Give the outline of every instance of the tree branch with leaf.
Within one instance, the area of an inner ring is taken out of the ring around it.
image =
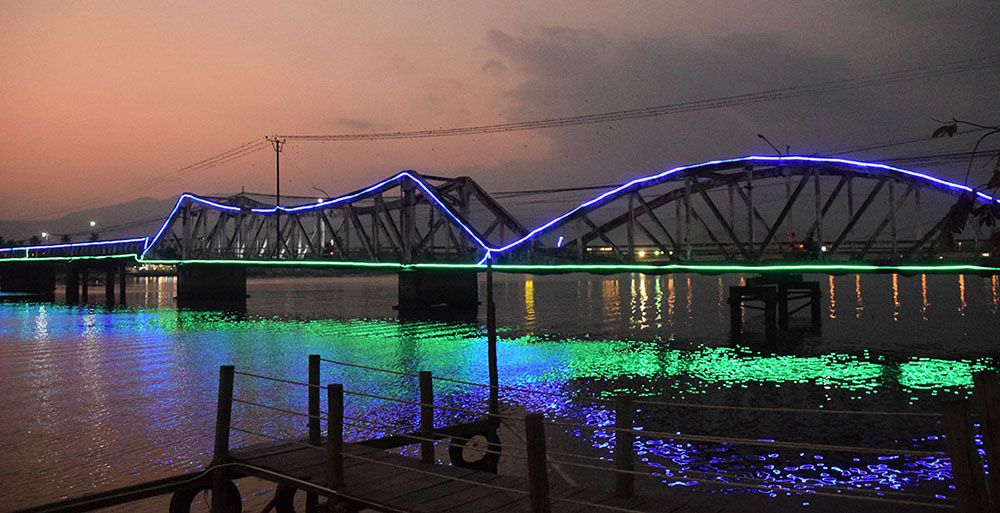
[[[1000,253],[1000,233],[994,229],[1000,221],[1000,206],[996,202],[984,203],[976,202],[976,193],[988,190],[995,194],[1000,185],[1000,149],[996,154],[991,156],[983,167],[993,164],[993,168],[989,178],[984,184],[973,188],[972,192],[963,193],[949,210],[945,217],[943,226],[937,240],[939,246],[954,247],[954,235],[962,233],[971,217],[977,221],[975,228],[977,235],[983,227],[994,228],[987,244],[991,252]],[[979,149],[984,141],[1000,133],[1000,126],[992,126],[953,118],[950,122],[934,120],[941,124],[932,134],[932,138],[953,137],[957,134],[960,126],[970,127],[984,131],[972,149],[963,183],[969,184],[974,165],[980,156]]]

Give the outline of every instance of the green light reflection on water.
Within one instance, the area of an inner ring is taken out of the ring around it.
[[[972,385],[972,372],[996,367],[991,358],[951,360],[910,356],[895,362],[873,355],[831,353],[815,355],[768,354],[742,347],[698,346],[678,348],[668,341],[605,340],[526,336],[515,337],[513,331],[503,330],[508,336],[500,339],[501,383],[524,386],[536,383],[576,388],[572,382],[614,381],[631,380],[608,388],[595,387],[595,392],[604,395],[626,391],[640,395],[706,395],[715,390],[742,387],[752,384],[802,384],[853,392],[874,393],[887,386],[912,395],[913,400],[943,391],[967,394]],[[219,314],[170,310],[139,310],[116,318],[114,323],[76,328],[107,330],[120,333],[223,334],[235,344],[270,338],[285,343],[294,339],[320,353],[378,367],[409,371],[429,369],[442,376],[485,382],[485,342],[480,325],[443,323],[404,323],[390,319],[319,320],[301,321],[261,318],[242,319]],[[7,308],[24,317],[38,315],[36,308]],[[409,357],[407,369],[400,369],[400,353],[404,348]],[[674,391],[664,389],[667,383],[677,387]]]
[[[887,361],[882,357],[833,353],[810,356],[762,354],[743,348],[701,346],[692,350],[672,349],[664,344],[626,341],[562,340],[557,343],[566,351],[566,368],[552,370],[539,378],[552,381],[595,380],[618,380],[629,377],[634,381],[658,381],[667,378],[683,378],[696,384],[678,392],[682,394],[705,394],[721,388],[744,387],[749,383],[792,384],[807,384],[853,392],[876,392],[882,387],[898,385],[902,392],[933,391],[946,390],[965,393],[972,387],[972,372],[996,367],[990,359],[950,360],[912,357],[902,362]],[[634,383],[629,391],[638,395],[662,395],[662,391]],[[521,338],[520,343],[530,342]]]

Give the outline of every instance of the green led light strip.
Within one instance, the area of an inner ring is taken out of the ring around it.
[[[812,273],[896,273],[1000,272],[1000,267],[969,264],[888,265],[817,263],[813,264],[665,264],[661,265],[647,264],[496,264],[492,267],[498,272],[515,273],[628,273],[633,272],[650,273],[690,272],[727,273],[756,273],[779,272]],[[136,254],[121,255],[20,258],[0,259],[0,262],[43,262],[115,259],[130,258],[141,264],[164,265],[239,265],[265,267],[309,267],[396,271],[425,269],[430,270],[449,270],[486,271],[486,265],[467,263],[426,263],[404,264],[391,262],[317,261],[207,259],[173,260],[142,259]]]
[[[774,265],[718,264],[667,264],[663,265],[641,264],[496,264],[492,267],[499,272],[529,273],[536,272],[596,272],[603,273],[626,272],[711,272],[728,273],[785,272],[951,272],[957,271],[980,272],[1000,272],[1000,267],[968,264],[914,265],[826,264],[778,264]],[[167,265],[202,264],[267,266],[316,267],[398,270],[424,269],[485,271],[486,265],[473,264],[427,263],[406,264],[382,262],[304,261],[242,260],[141,260],[142,263]]]

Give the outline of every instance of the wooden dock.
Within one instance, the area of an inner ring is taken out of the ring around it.
[[[310,357],[309,382],[299,384],[308,387],[308,414],[309,437],[303,440],[270,442],[233,450],[229,449],[229,435],[234,431],[264,437],[269,436],[235,427],[231,415],[234,401],[262,408],[267,406],[234,398],[233,383],[236,374],[261,379],[271,379],[264,376],[236,372],[232,366],[221,367],[214,464],[225,467],[215,472],[213,484],[213,511],[234,511],[231,479],[252,476],[279,484],[273,504],[278,512],[291,510],[296,489],[306,493],[308,511],[354,511],[368,509],[390,513],[521,511],[532,513],[606,511],[695,513],[705,511],[666,497],[637,497],[634,492],[634,474],[614,481],[613,491],[597,491],[579,487],[549,486],[543,417],[537,413],[524,415],[526,451],[519,456],[524,460],[526,477],[497,475],[495,464],[487,464],[489,452],[499,456],[498,413],[488,415],[481,421],[440,427],[434,426],[434,397],[431,373],[419,372],[420,402],[399,400],[419,407],[420,430],[410,433],[394,433],[382,438],[344,443],[345,391],[342,384],[327,385],[326,416],[320,413],[319,356]],[[482,436],[483,461],[472,465],[452,455],[452,466],[437,464],[432,445],[443,438],[469,442],[474,436]],[[632,469],[631,450],[619,452],[615,467],[626,472]],[[386,449],[420,445],[420,459],[408,457]],[[619,421],[631,424],[632,414],[622,414]],[[326,419],[327,437],[321,438],[321,422]],[[349,394],[380,397],[358,392],[345,392]],[[319,497],[327,498],[326,507],[319,503]],[[619,409],[631,409],[628,400]]]
[[[442,465],[423,463],[419,460],[360,444],[346,444],[344,448],[344,484],[337,488],[335,499],[345,504],[347,511],[362,508],[388,512],[441,513],[483,513],[495,511],[532,512],[528,479]],[[330,488],[327,476],[328,462],[325,451],[307,447],[300,443],[283,443],[278,442],[240,449],[231,453],[232,471],[242,475],[257,477],[321,496],[330,496]],[[697,507],[667,496],[638,496],[624,499],[614,497],[610,491],[564,486],[553,486],[549,491],[552,512],[567,513],[616,510],[600,506],[645,512],[693,513],[724,510]]]
[[[956,508],[962,512],[985,513],[1000,502],[994,490],[1000,487],[1000,479],[988,483],[974,442],[968,400],[944,402],[941,414],[843,411],[834,414],[914,415],[941,418],[948,442],[947,452],[829,445],[817,446],[826,451],[891,453],[951,457],[957,500],[900,492],[871,492],[840,487],[823,490],[798,490],[778,483],[692,470],[670,475],[634,465],[636,436],[660,436],[695,442],[728,443],[767,447],[808,448],[801,442],[764,441],[639,430],[633,427],[637,401],[627,396],[613,398],[614,424],[598,426],[568,423],[532,413],[514,417],[496,410],[494,396],[484,411],[463,410],[434,403],[433,379],[490,387],[421,372],[410,376],[419,378],[419,400],[384,396],[344,388],[341,384],[320,385],[320,362],[366,368],[310,355],[307,382],[237,371],[231,366],[220,367],[213,460],[203,471],[103,492],[21,511],[35,513],[78,513],[171,493],[169,513],[189,513],[193,504],[201,503],[203,491],[210,491],[212,513],[241,513],[243,506],[236,480],[251,477],[277,484],[274,496],[261,513],[350,513],[367,510],[389,513],[477,513],[500,512],[549,513],[700,513],[753,510],[766,512],[777,506],[758,493],[728,501],[722,495],[697,495],[658,484],[666,480],[691,480],[727,488],[748,488],[836,502],[823,511],[841,511],[851,500],[864,509],[878,501],[881,511],[909,511],[916,505],[927,511]],[[546,450],[546,427],[613,431],[615,451],[603,458]],[[253,380],[264,380],[303,387],[307,394],[307,412],[247,400],[234,393],[235,376]],[[400,423],[389,427],[372,419],[345,415],[345,396],[398,402],[418,408],[417,426],[401,433]],[[308,437],[287,439],[246,428],[245,419],[233,419],[233,407],[236,403],[307,420]],[[1000,452],[1000,379],[993,371],[975,374],[987,454]],[[550,469],[558,466],[582,467],[607,476],[603,482],[592,480],[589,487],[549,483]],[[483,415],[477,421],[441,426],[434,423],[437,408]],[[501,422],[523,424],[523,444],[502,444],[497,432]],[[376,437],[345,439],[344,425],[366,427],[380,434]],[[229,446],[232,433],[241,433],[265,441],[238,447]],[[500,456],[515,464],[511,476],[496,473]],[[434,449],[437,442],[448,444],[448,462],[439,461]],[[659,485],[641,488],[650,494],[637,493],[636,481],[640,478]],[[403,455],[403,447],[416,448],[416,456]],[[326,405],[321,410],[321,392],[326,390]],[[761,410],[753,407],[724,406],[728,408]],[[402,375],[395,370],[375,369]]]

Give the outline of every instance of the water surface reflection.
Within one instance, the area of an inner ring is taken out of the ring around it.
[[[36,304],[0,304],[0,455],[0,482],[23,493],[2,500],[17,507],[195,468],[208,459],[218,365],[229,363],[264,374],[303,377],[308,353],[406,372],[430,370],[437,375],[486,383],[484,329],[477,323],[400,322],[394,318],[395,278],[391,276],[251,279],[247,318],[169,309],[176,288],[172,278],[142,279],[131,285],[128,310]],[[974,370],[994,367],[998,305],[996,276],[820,276],[827,315],[821,334],[797,333],[793,345],[728,344],[726,290],[744,279],[737,276],[497,277],[501,383],[518,387],[503,397],[509,407],[543,411],[566,421],[608,425],[614,418],[603,399],[626,393],[656,401],[776,407],[790,405],[808,410],[857,409],[920,412],[934,409],[939,398],[967,395]],[[935,457],[902,457],[892,454],[845,454],[700,443],[651,434],[638,439],[644,470],[662,473],[665,485],[692,486],[684,471],[718,472],[725,479],[750,478],[812,488],[847,486],[947,495],[948,462]],[[941,450],[940,427],[934,419],[708,410],[645,404],[635,422],[647,431],[863,445],[904,449]],[[345,382],[353,389],[414,399],[416,379],[330,365],[324,368],[323,382]],[[412,408],[359,398],[350,402],[348,414],[403,428],[417,420]],[[564,450],[610,457],[613,442],[609,432],[563,429],[552,443]],[[279,436],[304,434],[303,423],[241,406],[235,415],[243,427]],[[264,387],[241,378],[237,387],[246,399],[304,410],[305,395],[293,386]],[[441,382],[435,390],[444,404],[479,411],[486,396],[482,388]],[[440,411],[440,424],[462,420],[461,415]],[[377,430],[354,427],[353,436],[377,434]]]

